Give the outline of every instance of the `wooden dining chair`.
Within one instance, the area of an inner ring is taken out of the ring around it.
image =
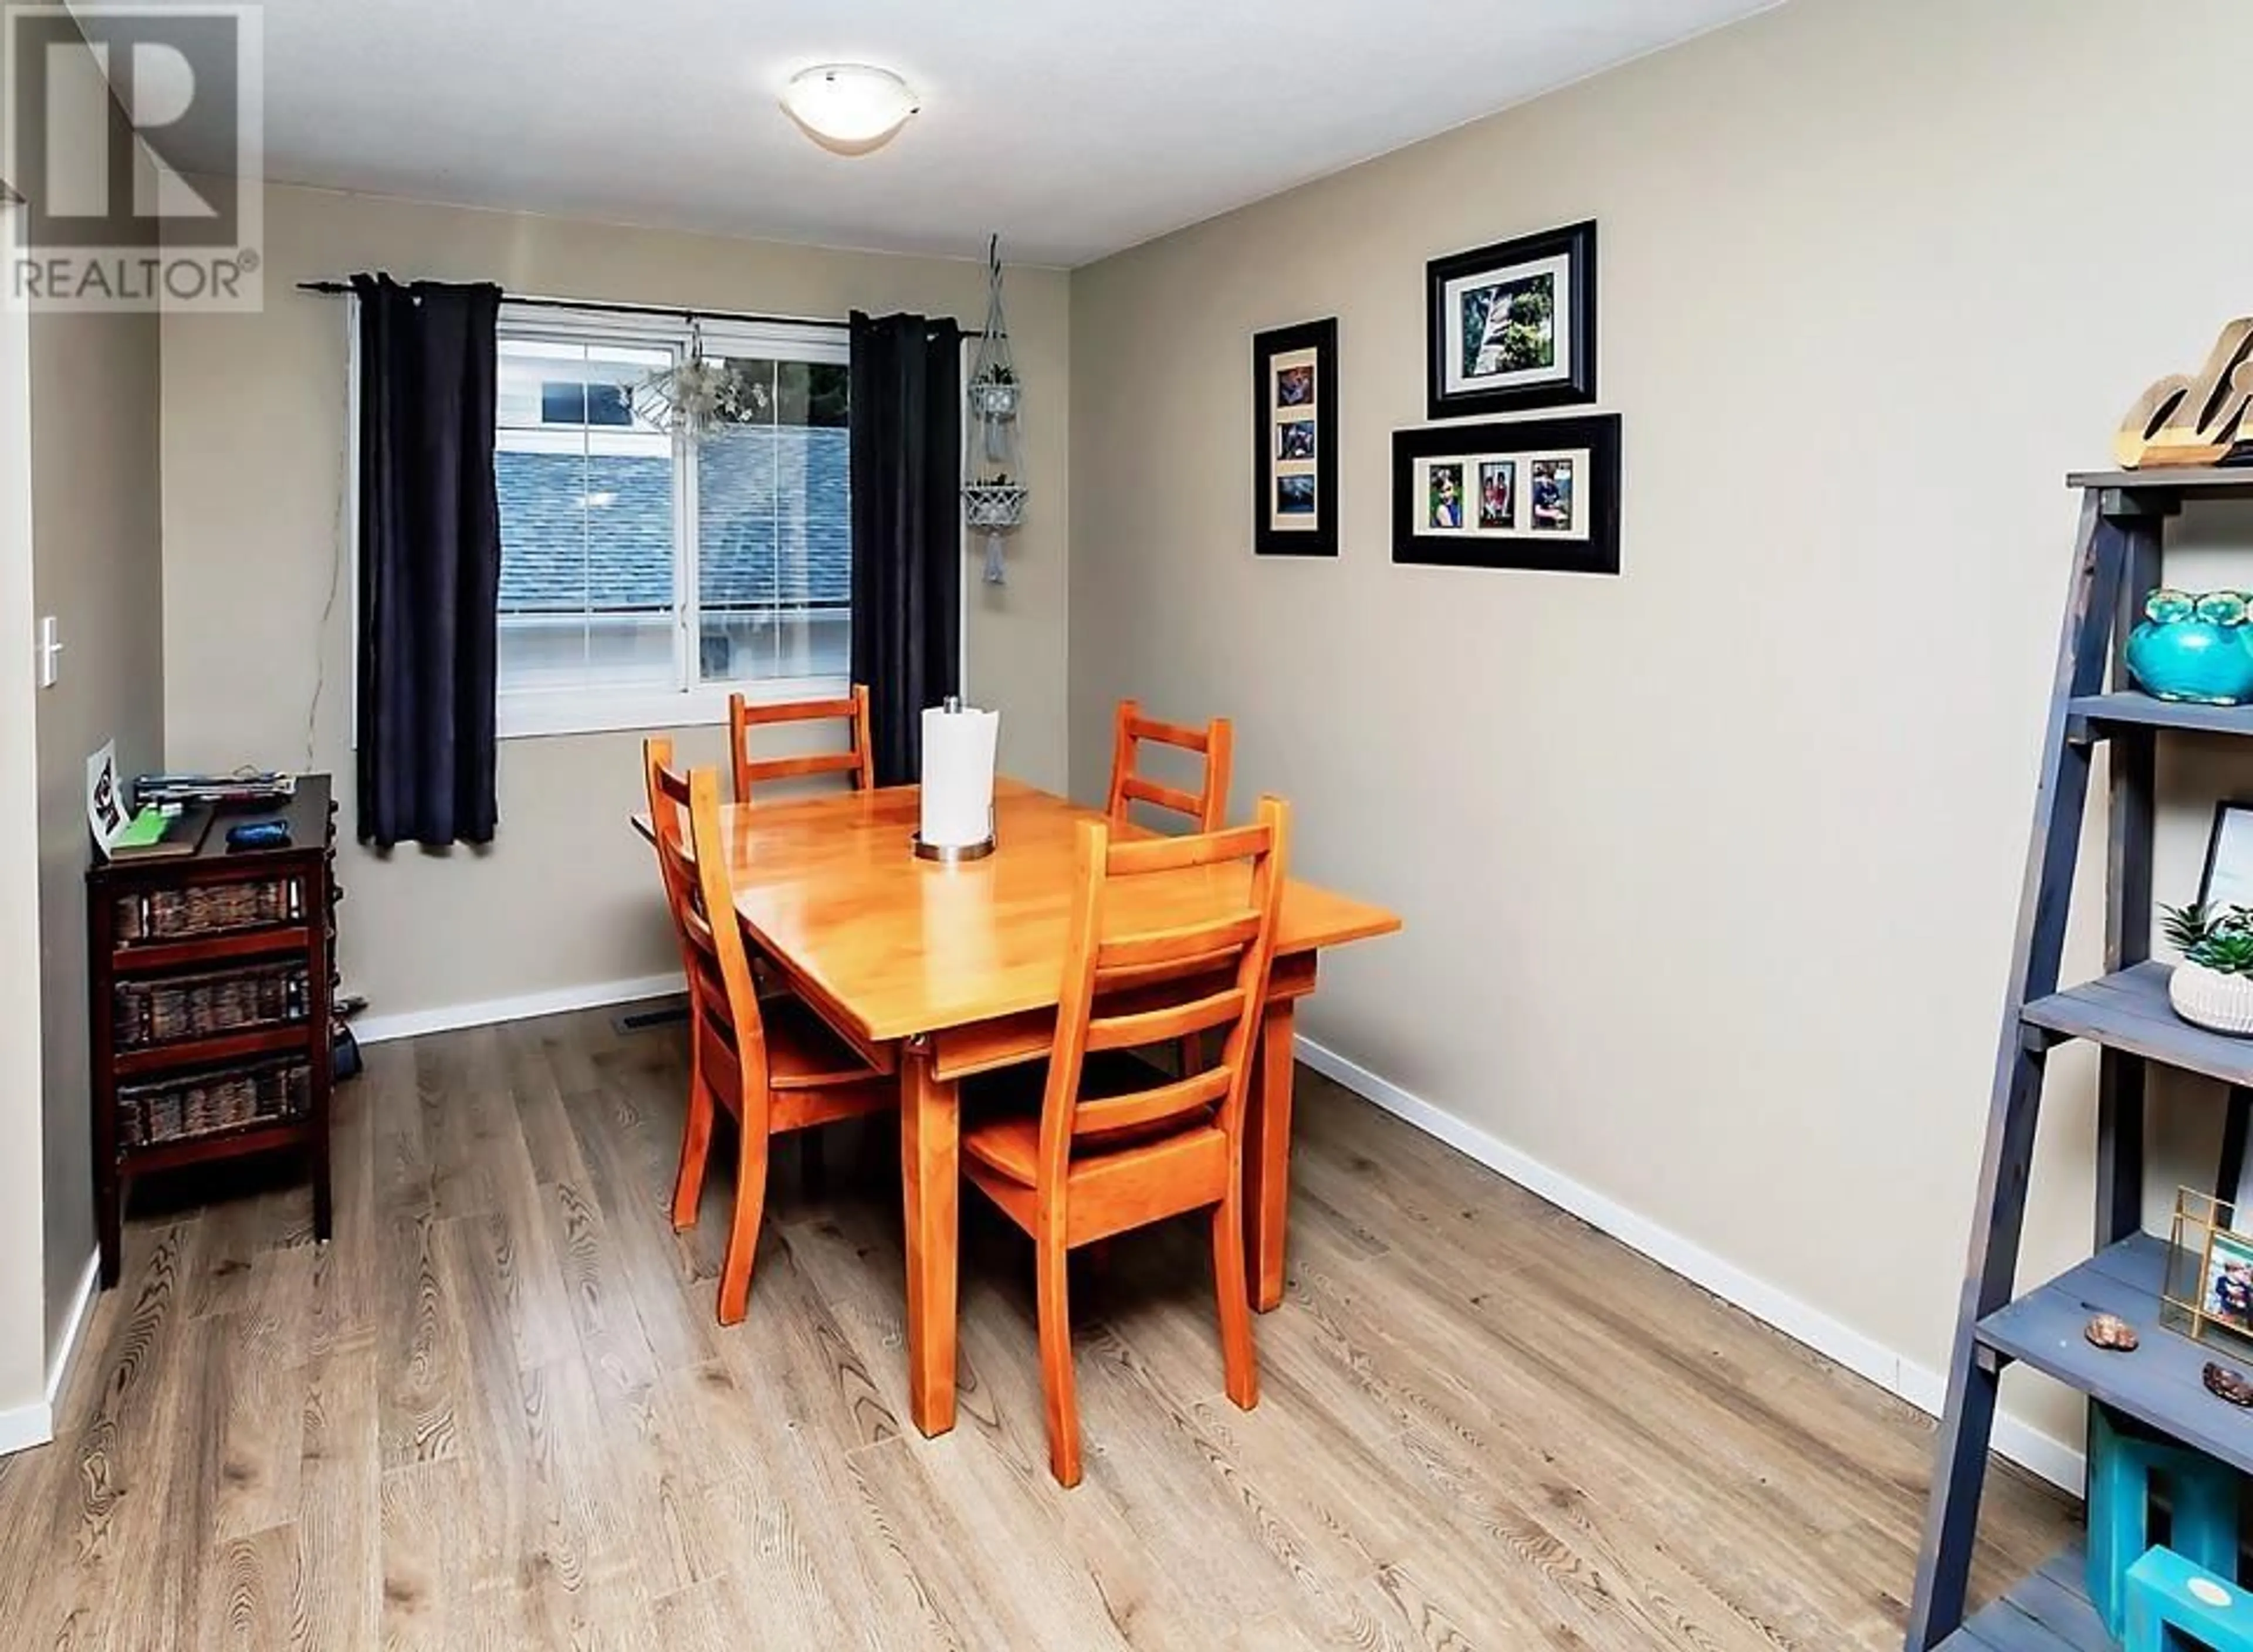
[[[1106,813],[1114,824],[1127,824],[1129,805],[1137,801],[1188,817],[1194,831],[1212,832],[1223,827],[1227,812],[1232,757],[1232,725],[1227,718],[1216,718],[1202,730],[1143,717],[1137,700],[1120,701],[1115,714],[1114,750],[1110,791]],[[1202,759],[1203,777],[1201,789],[1195,794],[1153,780],[1137,771],[1135,763],[1140,743],[1147,742],[1196,753]],[[1203,1064],[1203,1037],[1192,1035],[1180,1041],[1177,1055],[1178,1069],[1186,1075]]]
[[[644,739],[645,775],[652,830],[669,917],[680,955],[685,980],[693,982],[697,970],[684,913],[694,904],[693,879],[681,871],[694,862],[688,840],[690,794],[687,773],[673,766],[673,744],[669,738],[653,736]],[[694,1223],[701,1201],[703,1164],[712,1126],[710,1094],[701,1080],[701,998],[692,987],[687,993],[690,1070],[680,1169],[672,1202],[672,1218],[676,1230]],[[695,1143],[695,1175],[688,1175],[692,1142]]]
[[[854,789],[866,791],[873,786],[868,691],[865,685],[854,684],[842,699],[769,703],[748,703],[741,693],[731,693],[729,702],[729,745],[735,798],[741,804],[753,803],[753,786],[774,781],[834,773],[847,774]],[[846,750],[758,758],[750,754],[750,731],[757,727],[843,719],[848,725],[849,747]]]
[[[684,778],[652,760],[652,792],[663,796],[677,821],[680,791],[686,791],[687,840],[659,823],[655,834],[669,889],[683,892],[674,910],[692,1004],[692,1094],[672,1206],[674,1228],[687,1228],[697,1219],[715,1110],[723,1106],[738,1123],[737,1182],[717,1296],[721,1323],[737,1324],[745,1314],[767,1179],[770,1143],[774,1136],[896,1106],[897,1078],[877,1071],[834,1035],[801,1000],[785,995],[762,1000],[753,983],[748,947],[736,911],[721,821],[717,771],[696,769]],[[652,812],[661,822],[666,812],[652,797]]]
[[[1083,821],[1077,845],[1076,889],[1057,1027],[1037,1115],[1008,1113],[969,1124],[960,1138],[966,1177],[1036,1242],[1038,1335],[1052,1471],[1065,1487],[1079,1482],[1081,1464],[1066,1292],[1067,1252],[1164,1218],[1208,1207],[1227,1395],[1244,1410],[1257,1404],[1257,1377],[1244,1256],[1242,1159],[1246,1093],[1270,968],[1287,852],[1287,805],[1264,797],[1254,826],[1180,838],[1113,842],[1106,822]],[[1217,1063],[1187,1077],[1169,1079],[1145,1063],[1117,1056],[1220,1028],[1226,1034]]]
[[[1114,823],[1126,823],[1129,805],[1138,801],[1187,817],[1198,832],[1216,832],[1225,823],[1232,756],[1232,726],[1227,718],[1216,718],[1203,730],[1143,717],[1138,701],[1120,701],[1115,714],[1113,760],[1106,813]],[[1188,750],[1202,758],[1203,781],[1196,793],[1154,780],[1136,770],[1138,747],[1145,742]]]

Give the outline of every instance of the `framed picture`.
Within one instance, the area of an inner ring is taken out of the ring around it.
[[[2253,1349],[2253,1237],[2229,1227],[2229,1204],[2187,1188],[2179,1190],[2162,1278],[2160,1321],[2170,1329],[2202,1342],[2229,1342]]]
[[[2205,1314],[2243,1335],[2253,1336],[2253,1238],[2217,1227],[2209,1233],[2205,1264]]]
[[[1592,220],[1433,260],[1426,266],[1427,416],[1434,421],[1593,401],[1596,395],[1595,223]]]
[[[1335,317],[1259,333],[1253,337],[1254,438],[1254,549],[1259,554],[1335,557],[1338,552],[1336,434],[1336,322]]]
[[[1561,419],[1421,428],[1395,432],[1392,454],[1393,561],[1399,563],[1617,575],[1620,568],[1620,418],[1615,414]]]
[[[2253,908],[2253,804],[2226,802],[2216,805],[2198,897],[2201,904]]]

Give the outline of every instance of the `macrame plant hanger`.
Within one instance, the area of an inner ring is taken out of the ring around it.
[[[963,492],[966,526],[985,538],[984,579],[991,584],[1003,584],[1006,575],[1002,539],[1022,524],[1027,497],[1020,436],[1022,390],[1011,355],[1003,303],[1003,275],[996,234],[989,240],[989,303],[983,333],[968,384]]]

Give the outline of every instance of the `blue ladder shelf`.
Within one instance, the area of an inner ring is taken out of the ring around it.
[[[1940,1644],[1941,1652],[2119,1652],[2119,1644],[2106,1632],[2086,1592],[2084,1553],[2078,1545],[2059,1554],[2019,1583],[2005,1595],[1967,1621]]]

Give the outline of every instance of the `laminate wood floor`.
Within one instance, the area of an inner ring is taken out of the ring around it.
[[[0,1645],[159,1652],[192,1648],[1140,1649],[1473,1648],[1896,1649],[1932,1432],[1924,1418],[1312,1074],[1302,1072],[1289,1298],[1258,1326],[1264,1399],[1249,1415],[1225,1401],[1201,1228],[1131,1237],[1073,1285],[1087,1480],[1066,1494],[1046,1471],[1028,1248],[998,1222],[966,1233],[960,1425],[930,1442],[906,1423],[896,1136],[849,1125],[832,1134],[818,1197],[782,1151],[747,1323],[722,1330],[712,1316],[727,1178],[717,1176],[700,1228],[676,1239],[663,1216],[681,1110],[681,1028],[623,1033],[596,1012],[381,1046],[339,1098],[336,1238],[314,1244],[308,1194],[276,1179],[208,1204],[206,1181],[135,1213],[122,1286],[100,1300],[49,1446],[0,1463]],[[1992,1477],[1979,1595],[2036,1564],[2068,1534],[2064,1500],[2002,1469]]]

